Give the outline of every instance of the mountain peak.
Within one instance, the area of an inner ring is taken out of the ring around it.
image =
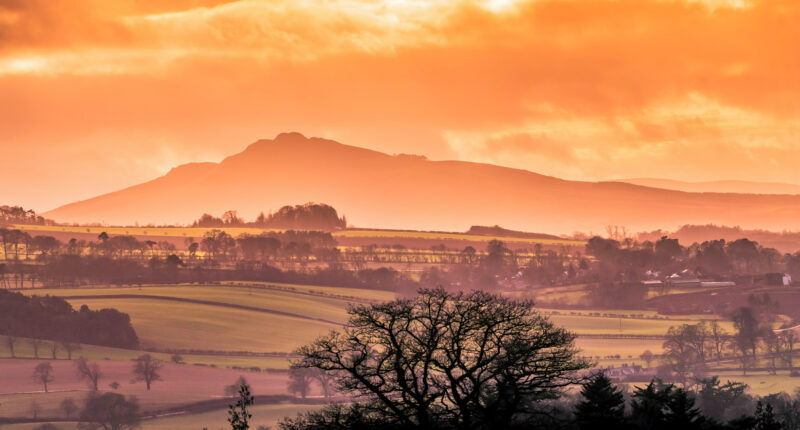
[[[528,171],[461,161],[426,162],[422,157],[407,155],[395,156],[322,138],[290,132],[256,142],[219,163],[195,163],[180,167],[163,177],[113,193],[65,206],[46,213],[46,217],[65,222],[93,222],[97,220],[118,224],[190,222],[203,213],[219,214],[232,208],[247,218],[254,218],[259,212],[290,204],[312,201],[325,202],[347,213],[349,218],[362,226],[450,230],[472,225],[503,225],[516,230],[531,230],[556,233],[574,231],[601,231],[606,225],[622,225],[634,230],[653,230],[659,228],[675,228],[683,224],[718,224],[778,230],[799,228],[800,196],[781,195],[701,194],[642,187],[620,183],[597,183],[557,180]]]
[[[301,133],[294,131],[289,132],[283,132],[278,134],[273,140],[273,142],[280,143],[284,143],[302,142],[310,140],[310,139]]]

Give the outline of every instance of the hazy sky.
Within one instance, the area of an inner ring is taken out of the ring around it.
[[[256,140],[292,130],[392,153],[419,153],[434,159],[457,159],[495,163],[573,179],[598,179],[651,176],[689,180],[742,179],[800,183],[800,3],[796,0],[595,0],[471,1],[239,0],[0,0],[0,203],[21,204],[41,210],[148,180],[188,161],[217,161]]]

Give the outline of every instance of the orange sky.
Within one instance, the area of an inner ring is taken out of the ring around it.
[[[800,183],[800,3],[796,0],[503,0],[471,1],[239,0],[0,0],[0,201],[43,210],[147,180],[187,161],[217,161],[244,148],[250,142],[292,130],[392,153],[420,153],[435,159],[457,159],[495,163],[580,180],[651,176],[690,180],[739,179]]]

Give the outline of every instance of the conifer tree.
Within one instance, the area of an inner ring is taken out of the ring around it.
[[[590,381],[583,385],[581,393],[583,400],[576,405],[576,419],[579,427],[584,430],[603,428],[620,428],[624,420],[624,399],[622,394],[601,371],[592,377]]]

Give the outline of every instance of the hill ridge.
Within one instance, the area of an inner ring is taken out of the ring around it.
[[[751,195],[695,193],[654,188],[621,182],[587,182],[566,180],[529,171],[488,164],[451,160],[432,160],[407,154],[393,155],[293,132],[280,134],[273,139],[260,139],[218,163],[190,163],[175,167],[164,176],[114,192],[62,206],[42,215],[63,222],[101,222],[120,225],[147,224],[187,224],[205,213],[219,214],[230,209],[238,210],[241,216],[252,219],[261,211],[276,210],[283,205],[310,202],[328,203],[346,215],[350,222],[361,227],[462,231],[473,225],[502,225],[508,229],[549,233],[600,232],[607,225],[624,225],[632,231],[675,228],[685,224],[705,224],[710,223],[776,230],[800,229],[800,195]]]

